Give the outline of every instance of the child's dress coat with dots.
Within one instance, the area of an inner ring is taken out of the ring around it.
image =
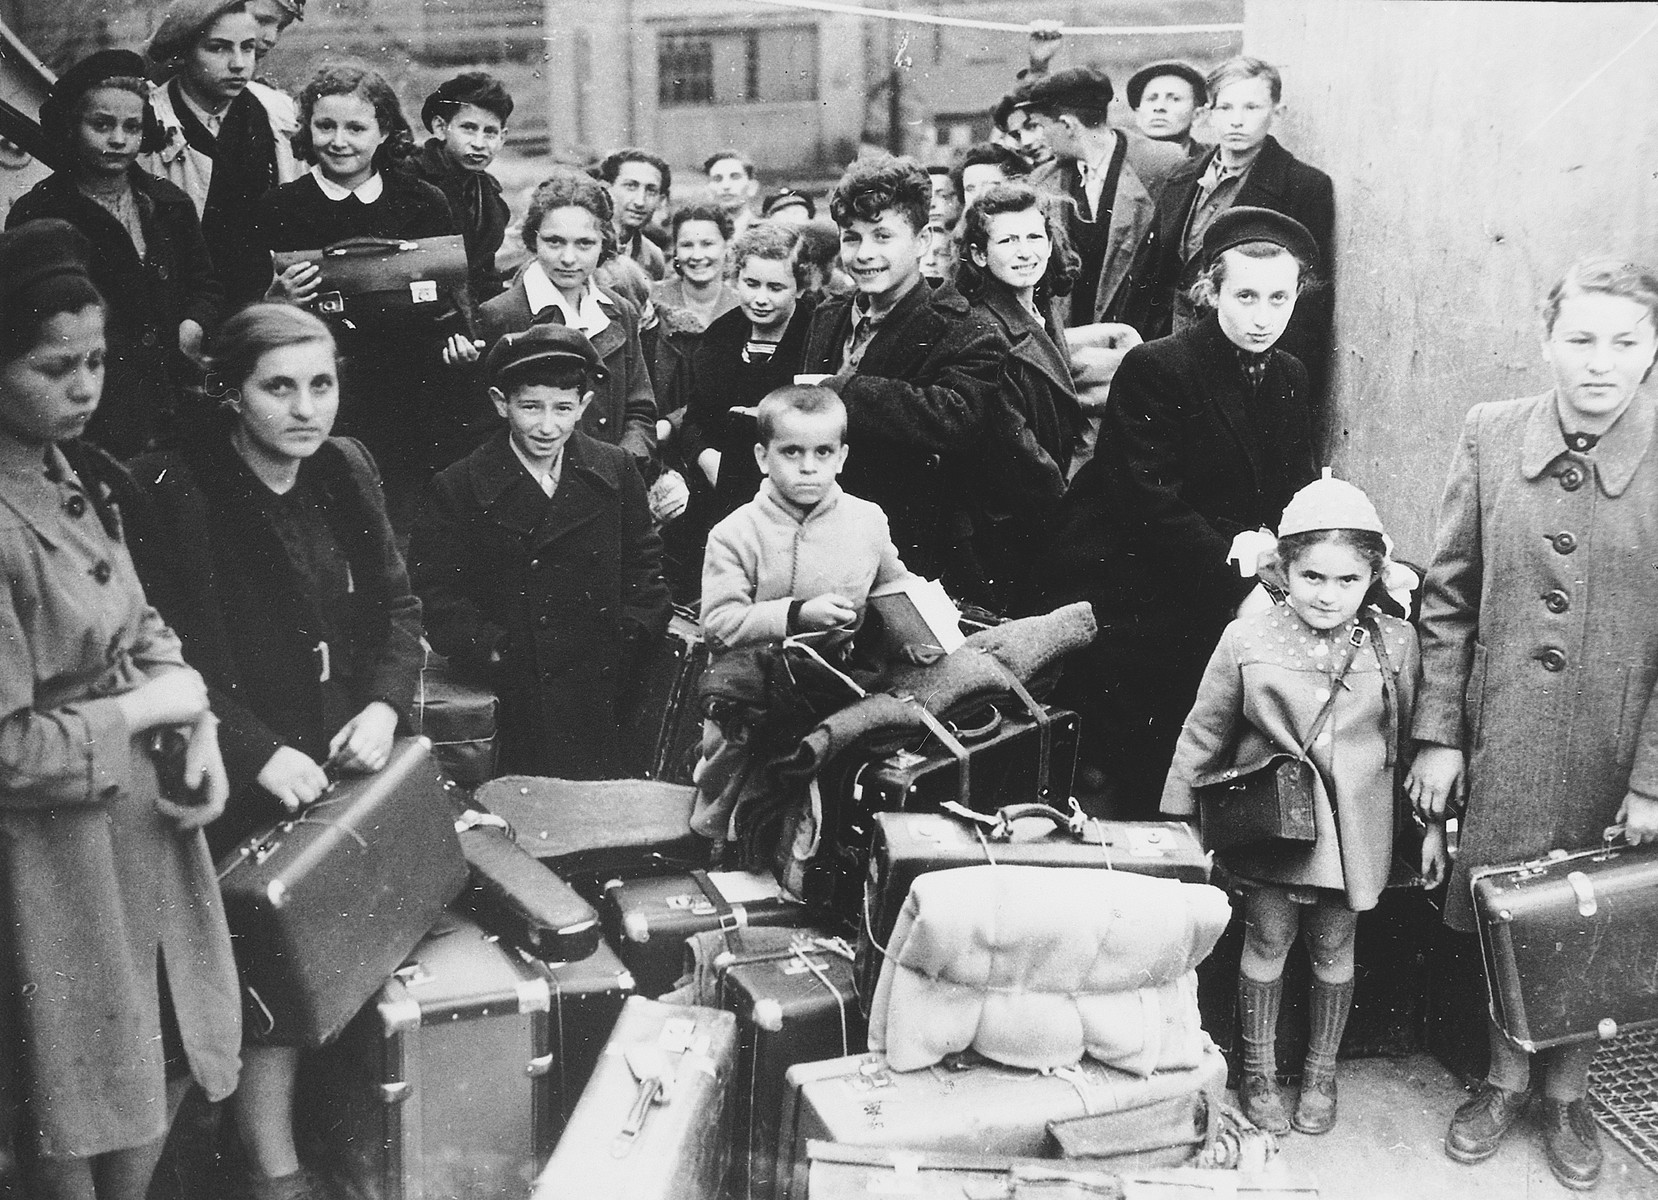
[[[1311,629],[1286,605],[1278,605],[1266,612],[1231,622],[1208,663],[1195,703],[1185,722],[1160,804],[1165,813],[1187,816],[1198,811],[1192,780],[1233,765],[1259,762],[1274,751],[1297,752],[1317,718],[1348,651],[1353,622],[1322,632]],[[1225,865],[1239,877],[1293,887],[1316,887],[1344,891],[1349,907],[1358,912],[1374,907],[1390,872],[1394,829],[1394,767],[1388,764],[1390,729],[1378,656],[1367,639],[1355,655],[1331,714],[1308,753],[1317,768],[1314,789],[1317,841],[1308,847],[1239,848],[1224,853]],[[1407,622],[1386,616],[1375,617],[1396,677],[1397,717],[1407,734],[1420,671],[1417,633]]]

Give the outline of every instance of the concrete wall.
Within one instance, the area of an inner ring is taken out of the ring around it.
[[[1465,413],[1476,402],[1525,394],[1549,386],[1538,349],[1537,300],[1574,258],[1600,250],[1658,262],[1658,71],[1658,4],[1445,3],[1415,0],[1247,0],[1245,49],[1282,67],[1289,108],[1279,134],[1293,152],[1332,175],[1336,196],[1336,346],[1330,462],[1372,492],[1403,554],[1426,559],[1446,464]]]

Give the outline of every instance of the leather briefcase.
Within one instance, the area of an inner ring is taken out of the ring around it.
[[[443,790],[428,740],[400,739],[386,767],[376,774],[345,778],[300,813],[244,841],[219,864],[219,881],[248,1004],[250,1037],[269,1044],[316,1046],[332,1040],[393,972],[467,883],[467,868],[454,827],[453,809]]]
[[[400,322],[413,318],[436,321],[455,311],[454,294],[466,284],[468,265],[462,235],[455,234],[418,239],[352,238],[319,249],[275,252],[272,261],[277,274],[298,263],[316,263],[321,273],[315,304],[318,314],[372,324]]]
[[[1212,852],[1271,841],[1311,844],[1316,840],[1313,806],[1313,768],[1309,761],[1287,753],[1274,753],[1262,763],[1247,767],[1234,767],[1199,780],[1197,788],[1203,845]]]

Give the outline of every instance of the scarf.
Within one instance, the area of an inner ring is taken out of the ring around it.
[[[233,306],[260,297],[270,279],[269,255],[253,237],[255,210],[260,197],[278,184],[275,134],[262,104],[246,90],[235,98],[225,112],[217,136],[210,132],[185,101],[177,77],[167,86],[187,144],[214,162],[201,222],[204,239]]]

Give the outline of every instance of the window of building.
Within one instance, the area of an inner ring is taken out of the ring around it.
[[[659,103],[663,106],[722,105],[816,100],[817,96],[818,56],[817,30],[810,26],[708,31],[680,31],[658,34]]]

